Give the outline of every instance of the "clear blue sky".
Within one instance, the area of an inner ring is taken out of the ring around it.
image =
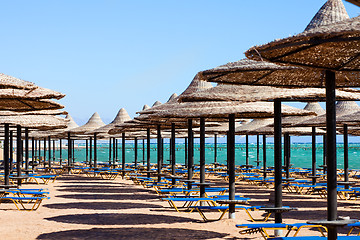
[[[0,44],[2,48],[0,62],[0,72],[33,82],[41,86],[62,92],[67,95],[61,102],[79,124],[83,124],[96,110],[106,123],[110,122],[122,106],[126,109],[132,118],[144,104],[152,105],[157,99],[164,103],[172,93],[181,93],[188,85],[197,72],[243,58],[243,52],[254,45],[302,32],[319,8],[324,4],[325,0],[198,0],[113,0],[75,0],[50,1],[42,0],[13,0],[0,2],[1,14],[0,23],[1,33]],[[345,2],[350,17],[359,16],[360,8]]]

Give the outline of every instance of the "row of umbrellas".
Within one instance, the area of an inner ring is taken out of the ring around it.
[[[325,120],[326,134],[327,181],[328,199],[328,218],[319,222],[327,226],[329,230],[328,239],[337,239],[337,227],[346,223],[337,219],[336,141],[336,100],[340,101],[337,106],[338,116],[354,120],[349,118],[349,101],[360,99],[359,91],[348,87],[359,87],[359,39],[360,30],[359,17],[350,19],[341,0],[328,0],[312,20],[303,33],[287,38],[274,41],[264,45],[252,47],[245,53],[248,59],[230,63],[198,73],[185,91],[178,96],[172,96],[165,104],[155,104],[150,108],[144,108],[134,120],[115,121],[108,125],[104,124],[96,114],[83,126],[67,130],[68,138],[72,134],[78,136],[92,134],[95,146],[97,137],[121,136],[124,145],[127,133],[137,133],[132,136],[146,136],[149,147],[151,131],[156,131],[158,146],[158,175],[160,181],[162,160],[161,150],[162,132],[170,130],[171,144],[171,163],[175,164],[175,134],[187,132],[188,148],[188,178],[192,179],[193,163],[193,129],[199,126],[200,140],[200,182],[205,183],[205,130],[218,127],[221,122],[228,123],[227,135],[228,141],[229,199],[233,201],[235,194],[235,144],[236,122],[246,123],[246,119],[255,119],[250,123],[241,125],[243,130],[250,129],[246,133],[254,132],[261,123],[268,127],[261,127],[262,134],[274,134],[275,200],[275,208],[282,208],[282,128],[286,134],[310,133],[299,127],[312,126],[311,133],[315,135],[315,127],[322,126]],[[300,101],[309,102],[326,101],[326,114],[316,105],[310,104],[303,110],[284,105],[282,101]],[[230,203],[229,217],[234,218],[235,205]],[[282,222],[282,215],[279,211],[275,216],[275,222]],[[147,166],[150,171],[150,156],[148,147]],[[125,167],[125,151],[123,147],[122,167]],[[354,116],[358,116],[358,109],[355,105]],[[325,130],[317,129],[317,133],[324,134]],[[219,83],[215,88],[209,82]],[[295,130],[291,130],[290,126],[296,126]],[[345,114],[340,114],[342,107]],[[200,194],[204,194],[203,187]]]
[[[337,219],[336,140],[336,100],[359,100],[358,91],[345,87],[359,87],[359,37],[360,31],[359,17],[349,19],[341,0],[329,0],[319,11],[303,33],[263,45],[254,47],[246,52],[247,59],[221,66],[217,68],[201,72],[196,76],[199,80],[220,83],[217,88],[228,89],[212,96],[210,89],[192,94],[182,94],[174,101],[140,112],[140,116],[136,118],[138,124],[145,126],[156,126],[159,140],[161,139],[161,128],[171,128],[173,140],[176,125],[187,126],[189,130],[189,145],[191,140],[193,118],[200,121],[200,170],[204,167],[205,158],[204,151],[205,122],[218,121],[229,121],[228,138],[229,153],[228,157],[230,200],[234,198],[235,189],[234,172],[234,149],[235,119],[274,117],[273,129],[275,150],[275,208],[282,208],[282,159],[281,143],[282,139],[282,116],[303,115],[310,115],[315,113],[296,110],[281,104],[282,101],[326,101],[326,114],[322,116],[326,121],[326,148],[327,168],[328,216],[326,220],[318,221],[329,228],[328,239],[337,239],[337,227],[348,223]],[[125,131],[126,127],[120,125],[117,130],[111,130],[112,133]],[[282,222],[281,212],[275,215],[275,222]],[[230,204],[230,217],[234,212],[234,205]],[[200,181],[204,182],[204,176],[200,175]],[[161,168],[160,161],[157,168]],[[239,92],[234,94],[234,89]]]

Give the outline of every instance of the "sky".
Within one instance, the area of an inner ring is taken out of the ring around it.
[[[132,118],[146,104],[151,105],[157,100],[165,103],[172,93],[180,94],[189,84],[197,72],[242,59],[246,50],[253,46],[302,32],[326,0],[220,0],[112,0],[67,0],[57,1],[35,0],[1,0],[0,5],[2,16],[0,20],[2,55],[0,59],[0,72],[35,83],[39,86],[65,93],[66,97],[60,101],[79,125],[84,124],[94,112],[98,112],[105,123],[111,122],[120,108],[125,108]],[[344,2],[350,17],[359,16],[360,7]],[[294,106],[303,107],[303,103]]]

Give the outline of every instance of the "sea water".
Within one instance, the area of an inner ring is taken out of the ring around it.
[[[311,144],[307,143],[295,143],[291,145],[291,163],[294,167],[311,168],[312,154]],[[359,159],[360,155],[360,143],[349,144],[349,169],[360,169],[360,163]],[[242,143],[237,143],[235,149],[235,157],[236,165],[246,165],[246,145]],[[97,148],[97,162],[109,162],[109,148],[108,144],[99,144]],[[217,144],[217,163],[226,164],[227,154],[226,144]],[[126,163],[133,163],[135,159],[134,144],[125,144],[125,159]],[[185,160],[185,145],[180,143],[176,145],[176,163],[184,164]],[[86,155],[85,145],[81,144],[75,149],[74,153],[76,162],[80,162],[85,161]],[[266,151],[267,166],[273,166],[274,160],[274,145],[267,142]],[[257,148],[256,144],[249,144],[249,164],[256,166],[257,156]],[[206,161],[207,164],[214,162],[214,144],[207,144],[205,149]],[[343,144],[337,144],[337,162],[338,168],[343,168],[344,149]],[[317,166],[323,165],[323,144],[316,144],[316,152]],[[150,145],[151,147],[150,155],[151,163],[157,163],[157,145],[155,143]],[[146,143],[145,146],[145,158],[143,154],[143,147],[140,142],[138,145],[138,162],[140,163],[146,160]],[[200,159],[199,144],[194,144],[194,163],[198,164]],[[164,146],[164,163],[167,163],[170,158],[169,149],[169,144],[165,143]],[[121,145],[119,143],[117,160],[121,163],[121,158],[122,152]],[[259,160],[263,161],[263,151],[262,146],[260,143],[259,156]],[[62,149],[62,156],[65,160],[67,158],[67,148]],[[55,157],[58,159],[60,155],[58,148],[55,153]],[[263,166],[261,162],[259,166]]]

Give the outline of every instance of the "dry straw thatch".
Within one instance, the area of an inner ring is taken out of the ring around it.
[[[174,107],[176,107],[182,97],[187,95],[190,94],[200,93],[200,92],[208,90],[212,88],[213,88],[212,84],[201,79],[201,75],[197,74],[193,79],[189,85],[184,91],[184,92],[177,96],[173,94],[166,103],[157,106],[153,106],[152,108],[139,112],[139,114],[149,114],[169,109],[171,109]]]
[[[81,135],[85,133],[96,129],[101,127],[105,125],[105,124],[101,119],[98,113],[96,112],[95,112],[88,121],[87,123],[79,127],[69,130],[70,133],[75,134],[79,134]]]
[[[78,127],[80,126],[73,120],[73,119],[70,114],[67,114],[65,118],[67,121],[67,127],[62,129],[51,130],[45,131],[34,131],[29,134],[29,137],[33,137],[37,139],[39,139],[50,136],[58,139],[67,138],[67,132],[71,129]]]
[[[37,111],[28,111],[24,112],[8,111],[0,111],[0,116],[13,116],[30,115],[64,115],[69,114],[65,111],[55,110],[41,110]]]
[[[326,95],[324,88],[288,88],[265,86],[255,86],[231,84],[218,84],[218,86],[202,91],[179,96],[179,101],[191,102],[192,101],[240,101],[244,102],[257,101],[272,101],[276,99],[291,101],[317,101],[324,100]],[[336,96],[338,100],[355,100],[360,99],[360,91],[354,89],[347,88],[336,91]],[[224,78],[226,82],[232,78]],[[253,61],[256,65],[258,62]]]
[[[255,119],[254,119],[250,122],[246,124],[244,124],[240,126],[235,128],[235,133],[238,135],[243,135],[247,134],[252,131],[269,125],[274,123],[274,118],[257,118]]]
[[[282,126],[284,127],[291,126],[297,123],[303,122],[314,118],[314,116],[288,116],[290,117],[286,117],[282,118]],[[325,114],[325,110],[322,108],[318,102],[309,102],[304,108],[304,110],[310,111],[316,113],[317,116],[323,115]]]
[[[121,108],[115,118],[112,122],[104,126],[91,131],[87,132],[87,134],[99,133],[104,134],[108,134],[109,130],[118,125],[131,120],[131,118],[127,112],[124,108]]]
[[[321,8],[314,17],[308,25],[305,30],[306,31],[322,26],[331,24],[349,19],[349,16],[342,1],[343,0],[328,0]]]
[[[0,104],[0,110],[4,110],[19,111],[19,112],[24,111],[28,111],[49,110],[53,110],[60,109],[64,108],[64,106],[56,102],[49,100],[45,99],[43,100],[23,99],[1,99]]]
[[[33,99],[37,100],[42,99],[49,99],[53,98],[56,99],[60,99],[64,97],[65,95],[61,93],[48,89],[39,87],[35,87],[37,88],[27,89],[6,88],[2,89],[0,87],[0,98],[3,99]]]
[[[300,136],[303,135],[311,135],[312,133],[312,128],[310,127],[292,127],[290,128],[282,128],[282,134],[288,133],[290,135]],[[253,135],[260,135],[258,134],[270,135],[274,134],[274,127],[272,126],[265,126],[248,132],[248,134]],[[323,135],[327,132],[321,129],[317,129],[316,131],[316,135]]]
[[[150,106],[149,106],[146,104],[145,104],[142,109],[142,110],[146,110],[150,108]]]
[[[202,117],[207,118],[227,118],[231,114],[235,114],[236,118],[263,118],[272,117],[274,113],[274,107],[273,103],[269,102],[250,102],[246,103],[218,101],[219,102],[211,101],[213,102],[191,102],[179,103],[176,108],[170,109],[172,110],[167,110],[156,113],[151,116],[152,119],[171,118],[198,118]],[[282,112],[283,116],[292,115],[311,115],[315,113],[312,113],[307,111],[284,105],[282,105]]]
[[[246,52],[246,56],[252,59],[260,60],[264,59],[270,61],[280,63],[284,63],[301,66],[307,66],[316,69],[328,69],[336,71],[336,87],[356,87],[360,86],[359,75],[359,71],[360,64],[359,60],[360,52],[360,17],[356,17],[345,21],[312,29],[304,32],[295,36],[279,40],[260,46],[253,47]],[[302,86],[324,86],[324,78],[310,78],[306,80],[291,83],[284,83],[284,85]]]
[[[336,123],[341,124],[340,118],[337,117],[339,117],[350,114],[355,112],[360,111],[360,107],[355,103],[357,102],[349,101],[341,101],[336,103],[336,112],[337,118]],[[308,126],[321,127],[326,125],[326,114],[323,114],[305,121],[293,124],[293,126]]]
[[[67,126],[67,122],[68,122],[65,118],[57,117],[59,116],[47,115],[14,115],[10,116],[0,116],[0,123],[3,124],[7,123],[13,125],[20,125],[23,127],[32,128],[30,129],[49,130],[53,129],[66,128]]]
[[[322,69],[314,69],[292,68],[288,66],[280,66],[263,62],[261,58],[275,62],[282,62],[291,63],[288,58],[288,55],[294,56],[303,54],[305,58],[314,57],[315,61],[321,59],[316,50],[317,42],[316,41],[307,45],[297,48],[293,46],[293,43],[289,43],[289,50],[284,57],[287,61],[279,61],[278,56],[282,54],[281,52],[277,53],[277,57],[271,57],[272,52],[279,52],[278,48],[282,48],[283,46],[268,50],[267,55],[263,55],[262,49],[254,48],[247,52],[248,57],[260,61],[257,65],[251,62],[241,61],[235,63],[231,63],[203,72],[204,76],[210,81],[223,82],[234,82],[242,84],[257,85],[262,85],[298,87],[324,87],[324,75]],[[317,31],[321,26],[326,26],[349,18],[347,14],[344,6],[341,0],[328,0],[315,16],[307,27],[305,33],[309,33],[313,31]],[[337,77],[338,86],[353,86],[348,81],[356,81],[357,76],[349,76],[344,73],[339,73]],[[305,63],[297,65],[299,66],[308,65]],[[298,54],[298,50],[305,51]]]
[[[0,73],[0,88],[5,89],[3,88],[8,88],[27,89],[33,89],[37,87],[34,83],[33,83],[16,78],[2,73]]]

